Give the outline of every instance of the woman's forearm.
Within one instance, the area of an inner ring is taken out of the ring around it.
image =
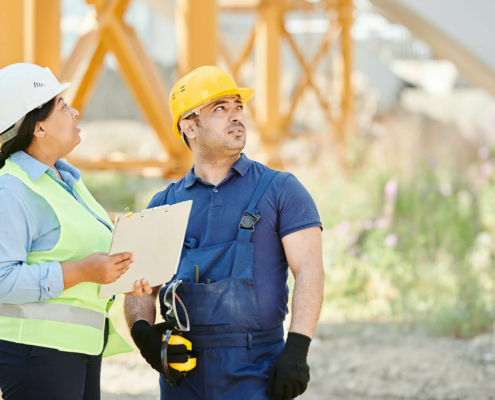
[[[69,289],[83,282],[106,284],[116,281],[126,271],[135,260],[133,253],[127,252],[109,256],[105,253],[94,253],[81,260],[60,263],[56,261],[42,264],[12,263],[0,262],[0,303],[21,304],[44,301],[59,297],[63,290]]]
[[[73,261],[61,263],[63,274],[64,290],[68,289],[86,281],[85,280],[84,266],[80,259],[79,261]]]

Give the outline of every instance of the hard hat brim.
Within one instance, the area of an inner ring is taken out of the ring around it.
[[[57,96],[57,95],[61,93],[70,86],[71,86],[71,83],[70,82],[66,82],[68,83],[61,84],[59,89],[54,92],[53,96],[51,96],[47,99],[43,100],[44,101],[40,104],[35,103],[28,108],[26,114],[34,110],[34,109],[47,103]]]
[[[238,90],[243,100],[242,99],[243,104],[247,103],[252,97],[254,95],[255,91],[255,89],[247,88],[239,88]]]
[[[56,93],[54,97],[55,97],[59,94],[66,90],[67,88],[71,86],[71,84],[70,82],[66,82],[68,83],[61,84],[59,89]],[[49,101],[52,99],[47,100]]]
[[[211,100],[217,98],[230,95],[238,95],[241,97],[243,105],[251,99],[255,92],[255,89],[249,88],[238,88],[222,92],[216,94],[210,98],[206,99],[200,104],[196,104],[189,109],[193,109],[201,104]],[[177,138],[181,139],[181,135],[177,125],[181,117],[182,116],[178,116],[173,122],[173,133]]]
[[[66,89],[71,86],[71,83],[70,82],[66,82],[68,83],[61,84],[61,89],[59,93],[56,94],[58,94],[65,90]]]

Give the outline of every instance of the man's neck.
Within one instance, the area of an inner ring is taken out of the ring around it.
[[[225,179],[228,175],[232,167],[240,158],[242,154],[237,154],[234,156],[228,157],[213,161],[211,160],[206,161],[201,159],[195,160],[194,173],[195,175],[205,182],[212,184],[216,186]]]

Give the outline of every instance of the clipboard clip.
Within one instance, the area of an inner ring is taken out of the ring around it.
[[[130,211],[129,207],[126,207],[125,210],[126,214],[125,215],[126,218],[131,218],[129,217],[133,216],[133,212],[131,211]]]

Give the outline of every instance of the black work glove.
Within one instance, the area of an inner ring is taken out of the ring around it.
[[[131,335],[141,354],[146,361],[156,370],[160,373],[163,373],[163,366],[161,360],[161,351],[162,337],[165,332],[176,327],[176,321],[169,321],[152,325],[144,320],[139,320],[132,326]],[[191,352],[183,344],[179,345],[172,345],[168,344],[167,358],[169,363],[184,363],[188,361],[188,356]],[[169,367],[172,378],[180,378],[181,372]]]
[[[302,394],[307,388],[310,378],[310,368],[307,362],[307,356],[311,340],[309,337],[301,334],[290,332],[284,349],[272,368],[266,392],[267,396],[273,396],[273,400],[290,400]]]

